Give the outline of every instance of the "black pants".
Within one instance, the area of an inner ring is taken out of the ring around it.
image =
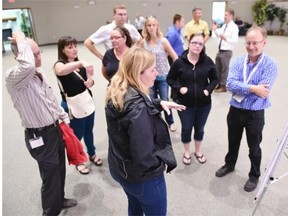
[[[64,142],[62,138],[62,134],[60,130],[58,125],[54,127],[46,130],[38,131],[31,131],[25,130],[25,139],[26,145],[31,155],[38,163],[40,174],[42,180],[41,195],[42,201],[43,215],[48,216],[57,215],[61,212],[64,195],[64,190],[66,170],[65,161],[65,149]],[[44,145],[36,148],[32,149],[28,140],[34,137],[34,136],[38,137],[39,136],[43,137]]]
[[[249,149],[249,156],[251,164],[251,168],[249,174],[249,178],[258,179],[260,175],[260,167],[262,154],[260,146],[262,139],[262,133],[264,126],[265,122],[264,117],[264,110],[255,111],[239,109],[235,108],[231,106],[227,117],[228,131],[228,135],[229,149],[227,154],[225,158],[226,165],[230,167],[230,168],[234,168],[238,157],[239,149],[241,141],[244,128],[246,133],[246,137]]]

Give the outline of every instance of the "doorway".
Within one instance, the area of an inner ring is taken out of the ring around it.
[[[20,30],[24,32],[25,36],[33,39],[37,41],[36,35],[34,29],[33,20],[31,10],[30,8],[21,8],[17,9],[3,9],[2,12],[2,52],[5,52],[6,50],[10,50],[10,42],[7,38],[12,36],[12,32],[16,30]]]
[[[213,2],[212,9],[212,18],[213,22],[217,23],[218,28],[222,26],[224,23],[224,19],[225,11],[227,3],[228,2],[224,1],[222,2]],[[215,33],[212,30],[212,37],[216,37]]]

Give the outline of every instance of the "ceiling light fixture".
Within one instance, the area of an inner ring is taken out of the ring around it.
[[[89,0],[88,3],[88,5],[95,5],[97,3],[93,0]]]
[[[73,5],[74,10],[75,9],[79,9],[81,7],[78,5]]]

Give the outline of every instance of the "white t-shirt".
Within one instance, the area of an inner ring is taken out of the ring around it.
[[[140,17],[135,19],[135,27],[139,30],[145,29],[144,28],[145,24],[145,20],[146,21],[144,17],[140,16]]]
[[[105,25],[101,26],[98,30],[89,37],[93,42],[95,44],[97,44],[104,43],[106,51],[107,50],[112,48],[112,45],[110,39],[110,33],[116,26],[115,22],[113,21],[112,23]],[[135,42],[141,39],[141,37],[137,30],[133,25],[125,23],[124,26],[130,33],[130,35],[133,41]]]

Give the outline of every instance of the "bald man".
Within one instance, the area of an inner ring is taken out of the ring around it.
[[[216,177],[222,177],[235,170],[234,169],[238,158],[239,150],[244,129],[245,129],[247,143],[249,148],[249,157],[251,165],[247,181],[244,186],[244,190],[248,193],[256,189],[259,180],[262,151],[260,146],[262,139],[262,133],[265,122],[264,110],[271,106],[271,103],[269,99],[270,91],[276,79],[278,72],[278,65],[274,59],[264,53],[264,48],[267,42],[267,33],[265,29],[257,26],[253,26],[246,32],[245,43],[247,54],[241,56],[237,58],[230,68],[227,83],[228,90],[233,94],[230,101],[230,108],[227,116],[228,136],[228,152],[225,158],[225,164],[215,172]]]
[[[69,208],[77,205],[77,200],[69,199],[64,198],[64,190],[66,170],[65,161],[65,151],[64,142],[62,138],[62,134],[59,127],[59,120],[69,123],[69,119],[68,115],[58,103],[41,69],[41,51],[36,42],[31,39],[25,37],[23,32],[18,31],[12,33],[11,44],[11,48],[19,65],[10,68],[7,72],[5,79],[7,89],[11,97],[13,103],[20,116],[22,124],[25,129],[25,138],[26,146],[31,155],[38,163],[40,174],[42,181],[41,194],[42,202],[43,216],[56,215],[60,213],[62,208]],[[31,175],[31,183],[35,180]]]

